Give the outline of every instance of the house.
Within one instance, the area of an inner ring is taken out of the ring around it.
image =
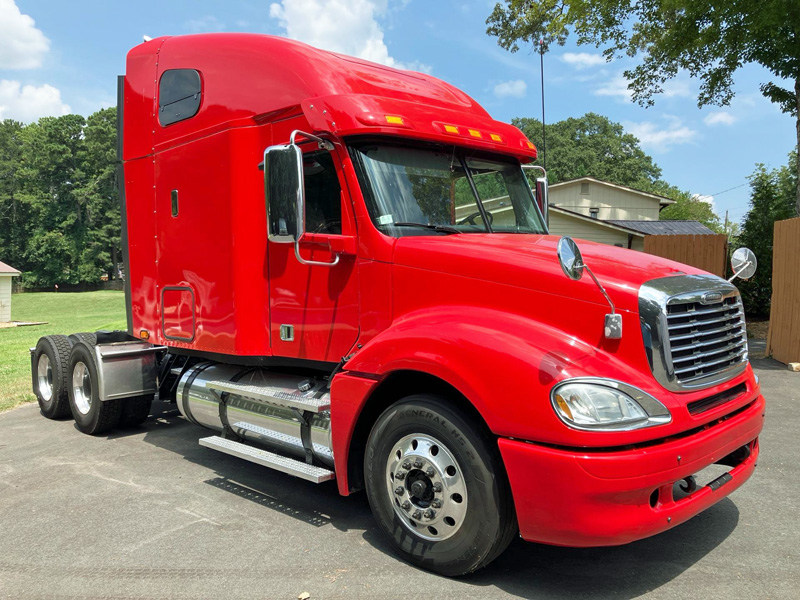
[[[551,185],[549,189],[550,221],[550,233],[556,235],[568,235],[574,237],[642,251],[644,250],[644,240],[645,236],[686,234],[707,235],[716,233],[698,221],[659,221],[659,212],[676,201],[665,197],[589,177],[583,177]]]
[[[20,275],[20,272],[0,261],[0,323],[5,323],[11,321],[11,300],[12,278]]]

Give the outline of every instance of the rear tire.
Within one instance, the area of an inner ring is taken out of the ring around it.
[[[51,335],[40,338],[35,349],[32,366],[33,372],[33,390],[38,402],[42,415],[49,419],[61,419],[71,416],[68,395],[68,368],[71,345],[70,340],[64,335]]]
[[[132,428],[141,425],[149,416],[154,396],[153,394],[122,399],[122,409],[119,424],[119,428]]]
[[[93,347],[84,341],[80,341],[73,346],[70,354],[69,367],[68,390],[69,404],[78,429],[84,433],[91,435],[102,433],[114,428],[119,423],[122,406],[120,400],[100,401],[99,397],[98,374]]]
[[[447,576],[458,576],[472,572],[488,564],[504,551],[517,531],[517,526],[512,497],[496,442],[443,399],[432,395],[413,395],[391,406],[377,419],[368,439],[364,462],[365,485],[369,502],[379,526],[406,560],[425,569]]]

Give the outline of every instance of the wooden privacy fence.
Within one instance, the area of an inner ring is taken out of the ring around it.
[[[800,362],[800,217],[776,222],[774,226],[772,288],[769,330],[767,344],[767,354],[784,363]]]
[[[726,234],[714,234],[702,235],[682,234],[680,235],[649,235],[644,238],[644,252],[683,263],[713,273],[723,278],[726,274],[728,257],[727,238]]]

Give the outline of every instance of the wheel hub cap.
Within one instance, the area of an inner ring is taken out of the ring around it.
[[[467,492],[462,471],[449,449],[433,436],[413,434],[404,437],[395,444],[387,462],[386,471],[386,485],[392,499],[394,511],[406,527],[422,538],[433,541],[441,541],[454,535],[464,522],[467,508]]]
[[[76,408],[80,413],[84,415],[88,413],[90,409],[92,396],[92,386],[91,377],[88,369],[83,362],[77,362],[74,367],[72,380],[73,390],[73,396]]]
[[[45,354],[41,354],[38,360],[37,369],[37,383],[39,391],[44,401],[49,402],[53,396],[53,376],[51,363],[49,357]]]

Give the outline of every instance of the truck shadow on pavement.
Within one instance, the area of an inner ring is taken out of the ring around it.
[[[483,570],[456,580],[460,585],[497,588],[524,598],[597,598],[630,599],[658,588],[690,568],[718,546],[734,531],[739,519],[739,512],[734,502],[726,498],[686,523],[654,537],[618,547],[577,549],[550,546],[515,540],[504,554]],[[363,539],[381,552],[393,555],[393,550],[374,523],[365,494],[358,493],[348,497],[339,496],[335,482],[326,482],[318,486],[199,446],[198,439],[211,434],[206,430],[185,421],[172,406],[154,403],[154,415],[143,428],[108,436],[142,435],[145,442],[178,454],[187,460],[216,472],[218,476],[207,479],[204,483],[317,527],[330,525],[341,531],[363,530]]]

